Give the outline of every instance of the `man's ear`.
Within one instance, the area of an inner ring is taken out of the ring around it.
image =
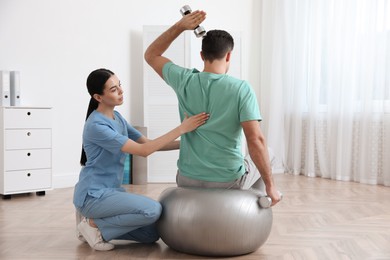
[[[203,62],[205,60],[203,55],[202,51],[200,51],[200,55]]]
[[[229,51],[226,56],[226,62],[229,62],[231,57],[231,52]]]

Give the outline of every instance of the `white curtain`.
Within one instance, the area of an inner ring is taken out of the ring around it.
[[[268,143],[277,158],[275,167],[291,173],[364,183],[390,185],[390,0],[261,0],[260,5],[261,24],[260,28],[261,42],[260,91],[262,107],[268,107],[262,112],[265,120]]]

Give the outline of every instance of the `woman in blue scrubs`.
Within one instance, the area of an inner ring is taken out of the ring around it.
[[[165,150],[179,149],[180,141],[174,141],[181,135],[194,130],[206,122],[209,114],[203,113],[185,118],[181,124],[169,132],[153,140],[149,140],[127,122],[114,108],[123,103],[123,92],[120,81],[114,73],[106,69],[98,69],[90,73],[87,79],[87,88],[91,97],[83,132],[83,146],[81,160],[82,169],[80,173],[79,180],[75,187],[73,202],[77,210],[83,217],[77,227],[79,234],[79,239],[87,242],[93,249],[104,251],[113,249],[114,245],[108,241],[115,239],[132,240],[144,243],[151,243],[158,240],[159,236],[156,230],[155,223],[159,218],[162,210],[160,203],[144,196],[128,193],[121,187],[124,171],[124,162],[127,153],[146,157],[156,151]]]

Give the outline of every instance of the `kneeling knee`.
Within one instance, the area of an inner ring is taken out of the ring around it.
[[[162,212],[162,208],[161,204],[157,202],[154,206],[150,208],[150,209],[145,215],[150,222],[151,223],[155,223],[160,217]]]

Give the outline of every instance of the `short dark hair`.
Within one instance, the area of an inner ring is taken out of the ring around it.
[[[228,52],[233,50],[234,46],[234,41],[232,36],[227,32],[223,30],[209,30],[206,34],[202,41],[202,52],[204,59],[211,62],[216,59],[220,59],[224,57]]]

